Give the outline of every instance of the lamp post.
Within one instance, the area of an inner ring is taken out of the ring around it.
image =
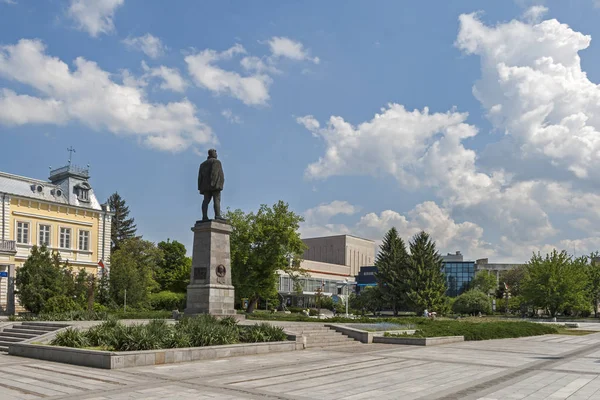
[[[349,299],[348,286],[348,280],[347,278],[343,281],[345,282],[346,294],[346,318],[348,318],[349,317],[348,312],[348,303]]]

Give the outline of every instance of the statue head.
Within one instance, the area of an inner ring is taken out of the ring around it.
[[[216,160],[217,156],[217,150],[215,149],[212,149],[208,150],[208,158],[215,158]]]

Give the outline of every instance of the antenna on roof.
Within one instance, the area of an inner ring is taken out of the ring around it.
[[[69,153],[69,158],[68,162],[70,166],[72,159],[72,154],[76,152],[76,151],[72,146],[67,149],[67,150],[70,154]]]

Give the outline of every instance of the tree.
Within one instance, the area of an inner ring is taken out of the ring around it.
[[[159,242],[157,247],[163,252],[163,258],[158,267],[156,277],[156,281],[160,284],[161,290],[166,290],[176,292],[185,292],[190,279],[191,269],[191,258],[186,256],[186,248],[181,242],[168,240]]]
[[[425,231],[415,235],[409,245],[411,254],[407,259],[407,298],[418,315],[422,314],[425,309],[432,310],[440,310],[445,308],[446,302],[446,280],[442,266],[442,257],[437,253],[435,242],[431,241],[430,237]]]
[[[245,213],[240,210],[228,211],[225,217],[231,222],[233,229],[230,240],[232,267],[232,282],[236,289],[236,294],[241,298],[249,298],[247,312],[251,313],[255,308],[259,298],[271,298],[277,295],[277,270],[282,270],[287,272],[299,269],[300,260],[305,248],[298,232],[299,224],[303,221],[302,217],[289,210],[288,204],[280,201],[271,207],[262,204],[257,213]],[[295,261],[290,264],[290,258]]]
[[[453,313],[462,314],[476,314],[480,312],[483,314],[489,314],[492,312],[491,307],[490,300],[487,294],[479,290],[470,290],[457,297],[452,306]]]
[[[497,294],[497,298],[505,298],[504,287],[504,283],[508,286],[511,296],[519,296],[521,293],[520,287],[523,280],[525,276],[526,270],[526,265],[519,265],[509,270],[503,271],[500,274],[499,280],[500,284],[498,288]]]
[[[590,301],[593,308],[595,317],[598,318],[598,304],[600,301],[600,264],[599,255],[597,251],[589,256],[589,263],[586,268],[587,282],[587,287],[588,297]]]
[[[145,307],[148,303],[148,294],[156,290],[159,286],[153,278],[158,266],[162,261],[163,255],[162,251],[151,242],[143,240],[139,238],[134,238],[123,241],[111,257],[111,268],[109,276],[111,298],[117,305],[123,305],[126,297],[128,305],[135,307]]]
[[[533,255],[527,265],[525,277],[521,285],[522,294],[525,300],[536,307],[546,309],[552,317],[568,308],[579,310],[587,303],[587,277],[585,271],[586,257],[573,260],[565,251],[558,252],[554,250],[543,258],[539,253]]]
[[[30,255],[22,267],[17,270],[16,279],[16,288],[18,292],[20,303],[29,311],[36,314],[41,312],[44,308],[48,300],[56,296],[71,295],[73,294],[74,281],[72,272],[68,265],[61,265],[60,257],[58,253],[51,254],[45,245],[40,247],[33,246]]]
[[[386,234],[380,247],[380,250],[376,257],[375,265],[377,269],[376,277],[380,291],[392,308],[395,316],[397,316],[399,308],[403,303],[406,303],[406,280],[407,253],[405,243],[399,236],[396,228],[392,227]]]
[[[495,276],[487,271],[482,270],[477,272],[474,278],[471,283],[471,289],[477,290],[486,294],[487,295],[494,293],[498,286],[497,281]]]
[[[129,218],[130,211],[124,199],[116,192],[109,197],[108,202],[110,209],[114,214],[111,224],[111,254],[120,247],[121,242],[128,239],[134,238],[136,234],[136,225],[134,222],[134,218]]]

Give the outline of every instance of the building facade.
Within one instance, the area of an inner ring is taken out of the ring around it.
[[[303,240],[307,248],[303,255],[301,266],[307,275],[296,278],[296,283],[285,271],[279,271],[279,293],[287,306],[306,307],[314,306],[316,293],[319,289],[323,295],[335,297],[345,295],[347,287],[349,293],[355,291],[355,277],[363,265],[371,265],[374,259],[375,249],[375,243],[370,240],[348,235],[339,235],[326,237],[307,238]]]
[[[450,253],[442,257],[444,271],[446,278],[447,289],[446,294],[451,297],[455,297],[458,296],[468,289],[475,275],[475,262],[471,261],[464,261],[464,258],[460,251],[456,251],[454,254]]]
[[[17,271],[27,259],[33,246],[45,245],[53,252],[58,252],[63,261],[68,261],[74,270],[84,269],[89,273],[97,275],[108,271],[110,263],[111,213],[107,204],[100,204],[89,182],[89,169],[77,167],[70,164],[64,167],[52,170],[48,181],[41,180],[0,172],[0,220],[0,313],[9,314],[19,309],[18,301],[14,295],[14,279]]]

